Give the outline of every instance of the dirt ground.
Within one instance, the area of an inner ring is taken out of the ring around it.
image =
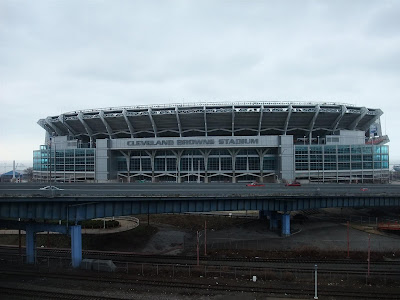
[[[347,251],[347,228],[345,220],[353,218],[349,231],[350,251],[367,251],[369,237],[370,240],[371,251],[383,251],[397,253],[400,247],[400,236],[396,234],[381,232],[363,223],[356,223],[360,216],[374,223],[375,217],[369,217],[372,211],[348,209],[337,210],[325,210],[302,213],[302,218],[292,217],[292,235],[288,237],[282,237],[279,231],[270,231],[268,221],[256,219],[257,213],[253,214],[253,219],[247,218],[223,217],[219,212],[216,216],[204,215],[149,215],[136,216],[140,219],[140,224],[137,228],[131,229],[126,224],[120,227],[120,232],[96,234],[87,234],[83,229],[82,242],[84,249],[111,251],[138,252],[150,254],[180,254],[190,251],[196,244],[196,232],[200,230],[200,244],[204,244],[204,226],[207,221],[207,240],[208,250],[217,249],[241,249],[275,251],[283,251],[303,249],[307,248],[312,249],[335,251]],[[47,247],[70,248],[70,237],[63,235],[55,235],[39,234],[37,238],[37,245]],[[7,245],[18,245],[18,234],[0,234],[0,244]],[[387,213],[375,210],[373,213],[380,215]],[[252,216],[252,212],[246,212],[246,216]],[[23,235],[21,245],[25,244]],[[245,212],[238,212],[239,216]]]

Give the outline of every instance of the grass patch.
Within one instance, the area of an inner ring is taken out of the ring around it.
[[[150,224],[167,224],[175,226],[175,227],[191,231],[203,230],[204,228],[205,221],[207,221],[207,229],[212,230],[210,229],[218,230],[242,224],[248,223],[250,221],[247,219],[234,218],[222,216],[211,216],[182,214],[155,214],[150,216]],[[147,224],[147,215],[135,215],[139,219],[141,224]]]

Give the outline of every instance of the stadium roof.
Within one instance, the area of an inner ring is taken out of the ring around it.
[[[13,172],[11,169],[11,171],[1,174],[0,176],[13,176]],[[15,171],[15,176],[22,176],[23,174],[19,172]]]
[[[45,119],[41,119],[37,122],[50,134],[58,136],[68,136],[79,139],[120,138],[203,136],[233,136],[272,135],[290,134],[297,136],[301,136],[311,133],[316,135],[323,136],[339,130],[357,130],[366,131],[382,114],[381,110],[341,103],[323,102],[220,102],[204,103],[168,104],[159,105],[114,107],[82,110],[69,112],[56,116],[50,116]]]

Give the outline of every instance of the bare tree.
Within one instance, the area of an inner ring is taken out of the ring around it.
[[[28,180],[28,181],[32,181],[33,177],[33,169],[32,167],[28,167],[28,168],[24,170],[24,174],[25,174]]]

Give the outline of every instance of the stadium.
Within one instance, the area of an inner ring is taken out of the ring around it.
[[[389,160],[388,137],[382,134],[380,123],[381,110],[340,103],[276,102],[243,102],[225,103],[214,103],[170,104],[145,106],[115,107],[75,111],[40,119],[37,123],[46,131],[45,142],[33,155],[34,180],[41,181],[77,182],[135,182],[140,181],[163,182],[234,182],[291,182],[296,180],[305,183],[310,182],[381,183],[389,181]]]

